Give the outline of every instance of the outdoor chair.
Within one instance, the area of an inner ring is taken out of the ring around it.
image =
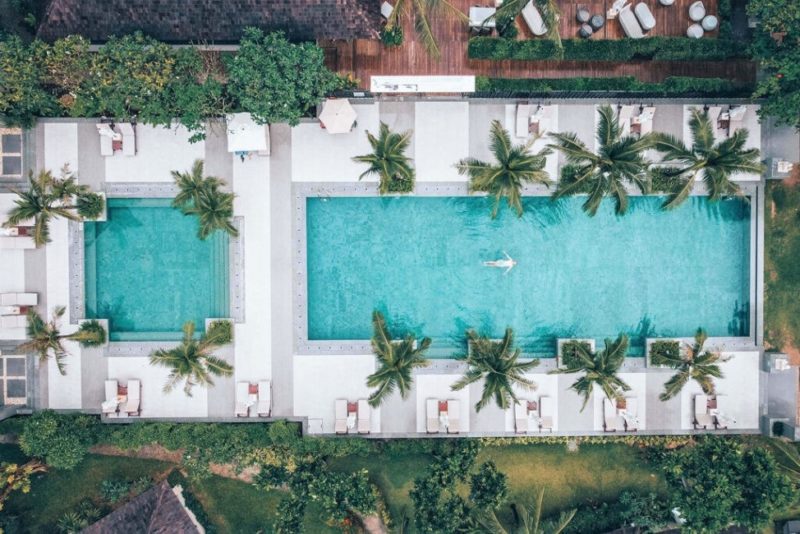
[[[708,396],[702,394],[694,395],[694,418],[693,425],[696,430],[699,427],[704,429],[713,428],[714,422],[711,416],[708,412]]]
[[[130,123],[119,123],[118,128],[122,136],[122,154],[125,156],[136,156],[136,138],[134,126]]]
[[[527,401],[522,401],[519,403],[514,405],[515,423],[515,429],[517,433],[523,434],[528,432],[529,428],[528,412],[527,405]]]
[[[335,426],[334,430],[336,434],[344,434],[348,433],[347,422],[348,413],[347,408],[347,400],[343,399],[337,399],[335,402]]]
[[[656,25],[656,21],[651,11],[648,6],[644,2],[640,2],[635,6],[634,11],[637,18],[643,30],[646,31],[652,30]]]
[[[625,419],[625,429],[628,431],[638,431],[638,399],[635,397],[626,397],[625,400],[626,404],[624,421]]]
[[[437,433],[440,431],[439,422],[439,403],[437,399],[427,399],[426,404],[426,433]]]
[[[618,413],[616,403],[608,398],[603,398],[603,411],[604,415],[603,420],[603,430],[606,432],[615,432],[624,430],[625,426],[624,420]]]
[[[102,413],[105,415],[109,415],[116,414],[119,406],[118,397],[118,382],[115,380],[105,380],[105,400],[102,404]]]
[[[460,433],[460,401],[456,400],[448,400],[447,405],[448,406],[447,411],[448,422],[447,431],[449,433]]]
[[[119,410],[130,416],[136,416],[140,415],[141,384],[139,380],[129,380],[127,386],[127,401],[124,407]]]
[[[366,399],[359,399],[357,406],[357,429],[359,434],[368,434],[371,430],[371,409]]]
[[[258,389],[257,415],[260,417],[269,417],[271,413],[271,382],[268,380],[259,381]]]
[[[553,430],[553,402],[551,398],[547,396],[542,396],[539,400],[539,427],[542,431],[546,430],[551,431]]]
[[[620,10],[618,17],[620,23],[627,37],[634,39],[639,39],[645,37],[642,28],[639,24],[635,15],[628,5],[626,6]]]
[[[235,417],[249,417],[249,382],[241,381],[236,383],[235,398]]]

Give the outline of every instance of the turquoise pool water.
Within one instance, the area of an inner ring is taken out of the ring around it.
[[[433,338],[435,354],[448,355],[463,345],[463,333],[469,326],[498,338],[507,326],[513,327],[522,348],[529,353],[554,354],[557,337],[606,338],[624,332],[632,335],[632,354],[641,354],[645,336],[691,336],[701,325],[712,336],[749,336],[750,204],[739,199],[712,204],[702,197],[694,197],[672,212],[660,211],[660,197],[633,197],[627,216],[615,217],[611,202],[606,202],[594,219],[581,212],[582,197],[553,202],[545,197],[526,197],[523,218],[504,208],[496,220],[490,220],[490,200],[480,197],[415,197],[403,198],[335,197],[307,199],[308,336],[310,340],[365,340],[371,336],[370,314],[374,308],[385,312],[395,335],[409,330]],[[505,251],[519,263],[510,273],[483,265],[483,261],[500,259]]]
[[[182,323],[192,319],[201,332],[206,318],[229,316],[228,263],[228,235],[217,231],[204,242],[197,237],[197,218],[184,215],[170,206],[171,199],[108,199],[108,222],[84,223],[86,318],[109,318],[110,339],[116,341],[152,341],[180,339]]]

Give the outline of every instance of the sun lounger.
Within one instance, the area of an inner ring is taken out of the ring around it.
[[[638,419],[638,399],[635,397],[627,397],[625,400],[626,404],[624,420],[625,418],[625,427],[627,431],[637,431],[639,426]]]
[[[34,306],[38,304],[38,293],[4,293],[0,295],[0,305],[5,306]]]
[[[532,33],[537,36],[541,36],[547,33],[547,28],[539,11],[533,3],[533,0],[529,0],[521,12],[524,20]]]
[[[708,412],[708,398],[705,394],[694,395],[694,418],[693,425],[696,429],[699,427],[705,429],[712,428],[714,424],[712,417]]]
[[[437,433],[440,431],[439,420],[439,403],[437,399],[427,399],[426,404],[426,432],[431,433]]]
[[[626,6],[619,11],[618,19],[627,37],[634,39],[639,39],[644,37],[643,31],[634,13],[629,6]]]
[[[527,433],[529,429],[529,421],[528,416],[527,401],[522,401],[519,403],[514,405],[515,423],[515,429],[517,433]]]
[[[124,407],[119,410],[130,416],[138,416],[140,413],[141,384],[139,380],[129,380],[127,386],[127,401]]]
[[[634,11],[637,18],[643,30],[646,31],[652,30],[656,26],[656,21],[653,15],[648,6],[644,2],[640,2],[635,6]]]
[[[268,380],[259,381],[258,389],[257,415],[261,417],[269,417],[271,413],[271,382]]]
[[[624,431],[625,427],[625,423],[623,418],[618,413],[615,401],[613,401],[606,398],[603,401],[604,412],[603,423],[603,429],[607,432]]]
[[[741,106],[732,107],[729,111],[729,126],[728,128],[729,136],[739,129],[743,128],[744,124],[744,120],[747,110],[746,106],[741,105]]]
[[[447,433],[460,433],[460,401],[456,400],[448,400],[447,407],[448,405],[447,416],[448,420]]]
[[[25,328],[27,325],[27,315],[5,315],[0,318],[0,326],[4,329],[8,329]]]
[[[116,414],[119,406],[118,397],[118,382],[115,380],[105,380],[105,400],[102,404],[102,414],[107,415]]]
[[[728,409],[728,397],[724,395],[716,395],[716,414],[713,416],[715,428],[720,429],[727,429],[730,423],[736,422],[730,416]]]
[[[371,427],[371,409],[366,399],[359,399],[357,407],[357,429],[359,434],[366,434],[370,433]]]
[[[530,118],[533,110],[533,106],[528,104],[517,104],[516,115],[516,125],[515,132],[517,137],[523,138],[527,138],[529,134]]]
[[[249,402],[249,383],[245,381],[241,381],[236,383],[235,398],[235,417],[248,417],[250,405]]]
[[[28,236],[0,236],[0,249],[10,250],[11,249],[35,249],[36,245],[32,238]]]
[[[113,140],[118,134],[113,130],[109,124],[105,123],[100,123],[96,125],[100,140],[100,150],[101,156],[113,156],[114,151],[113,148]]]
[[[136,139],[134,127],[131,123],[121,123],[117,125],[122,137],[122,154],[125,156],[136,156]]]
[[[542,431],[546,430],[551,431],[553,430],[553,402],[551,398],[543,395],[539,400],[539,427]]]
[[[335,402],[335,427],[334,429],[336,434],[345,434],[348,432],[347,421],[348,415],[347,404],[347,400],[343,399],[337,399]]]

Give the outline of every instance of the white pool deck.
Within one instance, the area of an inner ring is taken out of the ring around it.
[[[323,196],[329,187],[352,184],[367,188],[374,195],[375,179],[357,180],[364,167],[350,158],[371,151],[364,131],[376,133],[382,120],[394,130],[414,130],[409,154],[413,156],[420,186],[452,183],[461,187],[468,181],[454,170],[453,163],[464,157],[490,158],[487,146],[490,120],[499,120],[511,132],[514,142],[526,141],[514,135],[516,102],[427,101],[423,102],[356,102],[357,125],[349,134],[331,135],[312,118],[293,128],[271,126],[272,156],[254,156],[244,161],[227,152],[224,129],[210,130],[207,141],[191,144],[185,129],[137,126],[137,156],[100,157],[93,121],[44,120],[36,127],[38,168],[58,169],[67,162],[82,181],[102,190],[118,191],[124,186],[165,187],[171,182],[170,171],[188,169],[196,158],[206,159],[206,172],[224,178],[236,194],[234,212],[242,228],[245,296],[242,320],[236,323],[234,345],[219,352],[235,366],[234,377],[218,380],[214,389],[194,388],[193,397],[186,397],[180,388],[170,393],[162,392],[167,370],[150,366],[145,353],[107,355],[103,349],[83,349],[70,342],[66,376],[60,376],[52,362],[37,369],[35,408],[76,409],[99,413],[105,379],[142,381],[142,418],[222,420],[233,418],[235,382],[272,380],[274,416],[302,419],[310,433],[333,433],[335,401],[340,398],[352,402],[369,397],[365,378],[375,370],[375,358],[366,354],[297,354],[291,349],[293,328],[291,287],[292,189],[302,184],[318,186]],[[514,410],[501,410],[492,404],[477,414],[474,408],[483,388],[480,382],[455,393],[449,387],[463,373],[463,363],[443,359],[418,372],[407,400],[395,393],[380,409],[371,411],[370,428],[372,436],[412,436],[425,434],[426,399],[460,400],[460,435],[510,435],[514,433]],[[64,220],[51,223],[52,243],[37,251],[0,250],[0,292],[38,290],[41,313],[69,303],[69,226]],[[635,365],[621,374],[638,400],[639,433],[682,433],[691,431],[692,399],[698,388],[691,382],[677,398],[663,404],[657,397],[671,372]],[[718,392],[729,397],[728,405],[736,420],[729,431],[758,432],[762,410],[761,348],[755,345],[725,352],[724,378],[718,381]],[[552,398],[554,405],[554,434],[602,434],[602,397],[597,392],[581,413],[582,400],[569,387],[577,375],[547,375],[553,362],[545,362],[530,375],[536,384],[535,391],[516,391],[520,399]],[[545,132],[575,130],[588,145],[594,147],[595,103],[547,103],[542,127]],[[690,105],[658,103],[654,127],[686,137],[682,123]],[[760,128],[749,123],[757,107],[747,106],[746,121],[754,146],[760,146]],[[79,317],[71,317],[69,309],[61,324],[64,333],[76,328]],[[548,157],[546,169],[555,176],[560,162],[557,154]],[[0,193],[0,215],[9,209],[14,196]],[[24,332],[0,330],[0,340],[19,340]],[[547,141],[541,138],[533,147],[539,150]]]

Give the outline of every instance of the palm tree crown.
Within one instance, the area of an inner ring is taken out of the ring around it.
[[[583,210],[593,217],[597,212],[604,196],[614,197],[617,214],[624,214],[628,206],[628,194],[625,187],[629,184],[635,185],[643,192],[647,192],[649,188],[647,169],[648,163],[644,156],[644,151],[650,147],[652,143],[650,134],[641,136],[623,135],[618,119],[611,107],[606,104],[598,108],[598,122],[596,136],[598,147],[596,153],[592,151],[581,141],[575,133],[554,133],[550,135],[556,143],[549,145],[565,154],[567,164],[562,170],[562,175],[553,197],[558,198],[588,192],[588,197],[583,205]]]
[[[18,347],[21,352],[35,352],[39,355],[40,361],[44,362],[52,356],[61,375],[66,375],[66,370],[63,360],[69,354],[63,345],[63,340],[70,340],[75,341],[86,347],[96,346],[104,343],[106,339],[106,333],[103,327],[96,321],[83,322],[76,333],[65,335],[61,334],[58,323],[67,310],[63,305],[54,309],[50,322],[45,322],[39,314],[33,309],[28,311],[27,320],[27,341]]]
[[[478,517],[478,522],[483,532],[495,534],[560,534],[571,522],[577,511],[573,509],[563,512],[554,520],[542,521],[542,509],[544,493],[544,488],[540,488],[536,497],[536,501],[529,505],[510,504],[514,520],[513,529],[507,529],[499,520],[494,509],[490,510],[482,517]]]
[[[353,157],[353,161],[369,164],[369,168],[359,176],[359,180],[373,173],[378,174],[380,179],[379,190],[380,194],[386,194],[392,192],[408,192],[413,188],[414,178],[414,170],[410,164],[411,159],[404,154],[410,143],[411,131],[407,131],[402,134],[391,132],[386,124],[381,121],[378,138],[367,131],[366,135],[373,150],[371,154]]]
[[[627,336],[621,335],[614,341],[605,339],[605,347],[602,351],[593,353],[586,345],[581,343],[575,344],[572,356],[564,361],[565,367],[550,372],[556,374],[569,374],[581,372],[585,374],[579,378],[572,384],[571,388],[581,395],[584,400],[581,411],[585,408],[590,399],[595,385],[599,387],[610,400],[616,400],[622,396],[622,392],[630,390],[630,386],[616,375],[624,361],[629,343]]]
[[[525,377],[525,373],[531,370],[539,364],[539,360],[535,359],[525,362],[520,362],[521,350],[513,347],[514,337],[512,328],[507,328],[503,338],[498,341],[491,340],[486,336],[481,336],[471,329],[467,331],[467,338],[470,349],[465,360],[469,368],[463,377],[453,384],[452,389],[457,391],[483,378],[484,382],[482,395],[476,406],[476,412],[485,407],[493,398],[500,409],[507,409],[518,400],[512,386],[518,385],[526,389],[534,389],[535,385],[533,381]]]
[[[401,341],[393,341],[383,316],[379,311],[374,311],[372,316],[373,328],[372,346],[378,363],[378,368],[376,372],[367,377],[367,387],[378,389],[370,395],[368,401],[371,406],[377,407],[397,388],[404,399],[408,396],[413,381],[412,374],[414,368],[427,366],[429,362],[424,356],[424,352],[431,346],[431,339],[426,337],[422,339],[418,345],[413,334],[409,334]]]
[[[470,176],[470,190],[474,192],[486,192],[495,198],[492,213],[492,219],[497,215],[501,198],[506,196],[509,207],[515,208],[519,217],[523,214],[522,197],[522,189],[525,183],[539,183],[549,187],[552,183],[544,167],[546,163],[546,156],[552,152],[548,148],[534,154],[530,151],[536,137],[523,144],[513,145],[508,132],[504,129],[499,121],[495,120],[491,124],[490,139],[490,147],[497,163],[491,164],[472,158],[461,159],[456,165],[459,174]]]
[[[703,329],[698,329],[695,335],[695,343],[676,357],[667,354],[659,358],[658,364],[665,365],[678,371],[665,384],[665,390],[660,396],[660,400],[665,401],[671,399],[679,393],[689,380],[695,380],[706,394],[713,394],[715,390],[714,379],[724,377],[718,364],[720,357],[719,353],[706,350],[703,348],[708,336]]]
[[[196,385],[205,386],[213,386],[212,375],[225,377],[233,375],[233,367],[223,359],[213,356],[211,351],[229,341],[228,332],[222,324],[217,328],[212,328],[198,339],[195,339],[195,325],[193,321],[189,321],[183,324],[183,340],[178,346],[172,349],[159,349],[150,354],[150,364],[169,368],[170,372],[167,382],[163,388],[165,392],[170,392],[179,382],[184,381],[184,391],[187,396],[192,396],[191,390]]]
[[[197,215],[199,222],[198,237],[204,240],[217,230],[223,231],[234,237],[238,236],[238,231],[231,221],[233,217],[233,208],[234,194],[220,190],[226,183],[215,177],[204,177],[202,160],[196,160],[189,172],[172,171],[172,177],[179,190],[172,203],[173,207],[180,209],[186,215]]]
[[[678,184],[665,201],[662,208],[669,209],[675,208],[687,199],[697,179],[701,174],[709,194],[709,200],[714,201],[741,194],[740,186],[730,180],[734,175],[744,173],[762,174],[763,170],[759,150],[754,148],[744,149],[749,134],[746,129],[737,129],[730,137],[715,143],[712,123],[706,112],[693,108],[689,122],[692,139],[691,146],[686,145],[675,136],[663,133],[653,133],[653,148],[663,153],[662,162],[669,165],[655,167],[652,171],[654,175],[660,175],[672,178],[678,178]]]
[[[61,217],[75,221],[97,218],[104,210],[104,199],[85,185],[79,185],[75,176],[69,170],[68,165],[62,169],[60,178],[55,178],[50,170],[44,170],[34,177],[33,172],[28,176],[29,187],[26,191],[14,190],[16,195],[15,206],[9,213],[8,219],[2,226],[12,227],[32,219],[34,223],[33,240],[38,247],[50,241],[49,234],[49,223],[53,218]]]
[[[415,30],[424,47],[432,57],[436,58],[440,57],[440,51],[434,35],[431,23],[431,16],[435,14],[454,16],[467,23],[468,17],[447,0],[396,0],[392,13],[388,18],[385,27],[386,31],[391,31],[401,23],[401,17],[406,15],[413,16]]]

